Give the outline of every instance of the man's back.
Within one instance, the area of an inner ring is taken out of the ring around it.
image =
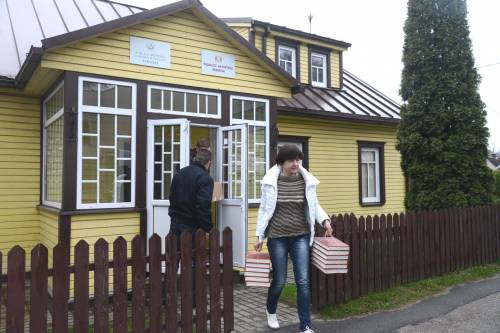
[[[171,222],[173,226],[189,229],[196,229],[201,228],[208,232],[212,228],[210,212],[213,188],[213,180],[208,173],[204,166],[198,162],[194,162],[193,164],[182,169],[173,177],[170,192],[170,201],[169,214],[171,218]]]

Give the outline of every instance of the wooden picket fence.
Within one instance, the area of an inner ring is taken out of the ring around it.
[[[91,325],[95,332],[107,332],[112,328],[113,332],[128,332],[129,321],[133,332],[186,332],[206,332],[209,326],[211,332],[229,332],[234,329],[232,231],[227,227],[222,234],[222,247],[218,230],[214,229],[209,233],[208,251],[205,232],[198,230],[193,245],[191,233],[181,234],[181,248],[178,252],[175,234],[169,234],[165,240],[165,250],[161,250],[161,238],[155,234],[148,240],[149,256],[145,252],[144,240],[138,235],[132,241],[131,258],[127,258],[127,242],[121,236],[113,242],[113,261],[108,259],[109,245],[103,238],[95,242],[93,263],[89,262],[89,246],[83,239],[74,247],[74,265],[70,265],[67,245],[60,243],[53,250],[53,268],[48,268],[48,249],[39,243],[31,252],[31,272],[25,272],[25,251],[17,246],[9,251],[7,261],[7,274],[0,278],[0,288],[6,283],[7,296],[5,301],[0,298],[0,304],[6,303],[6,333],[23,332],[28,319],[30,332],[47,332],[49,311],[51,317],[52,333],[67,332],[72,327],[76,333],[88,333]],[[94,272],[94,295],[89,294],[89,272]],[[74,276],[74,298],[70,299],[70,275]],[[29,309],[26,313],[25,289],[29,286]],[[193,315],[193,277],[195,281],[195,315]],[[52,298],[48,292],[48,280],[53,279]],[[131,267],[131,281],[128,281],[127,268]],[[180,278],[177,273],[177,261],[180,260]],[[0,272],[2,272],[2,253],[0,253]],[[112,293],[108,288],[112,277]],[[68,320],[72,311],[72,325]]]
[[[401,284],[448,273],[462,268],[496,262],[500,257],[500,206],[487,206],[481,207],[445,209],[419,212],[415,213],[360,217],[349,215],[341,215],[332,217],[335,236],[350,245],[349,265],[348,274],[324,274],[312,265],[311,269],[312,306],[315,311],[328,304],[341,303],[364,295],[372,291],[381,291]]]

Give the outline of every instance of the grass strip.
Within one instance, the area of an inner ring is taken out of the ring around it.
[[[321,309],[317,316],[321,319],[342,319],[353,316],[362,315],[384,310],[396,309],[404,305],[410,304],[428,297],[442,292],[448,288],[454,286],[467,282],[492,277],[500,273],[500,260],[493,264],[471,267],[459,270],[449,274],[422,280],[395,287],[379,292],[371,292],[359,298],[340,304],[328,305]],[[296,289],[294,284],[287,284],[282,293],[281,300],[296,307]]]

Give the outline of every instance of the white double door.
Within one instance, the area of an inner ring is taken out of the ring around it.
[[[190,155],[190,122],[186,119],[170,119],[166,120],[148,120],[147,187],[147,196],[148,238],[157,233],[162,238],[162,249],[164,245],[164,239],[170,229],[171,220],[168,212],[170,204],[169,200],[172,177],[182,168],[189,165]],[[237,125],[218,128],[217,147],[212,147],[216,160],[213,164],[217,169],[217,181],[222,183],[225,198],[217,203],[217,226],[221,232],[228,226],[233,230],[233,254],[235,266],[243,267],[247,244],[247,131],[247,125]]]

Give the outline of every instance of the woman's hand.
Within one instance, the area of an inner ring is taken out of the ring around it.
[[[263,243],[264,242],[259,240],[259,237],[257,237],[256,242],[254,246],[254,248],[256,252],[260,252],[262,249]]]
[[[330,220],[324,220],[322,224],[325,229],[325,237],[329,237],[333,236],[333,230],[330,223]]]

